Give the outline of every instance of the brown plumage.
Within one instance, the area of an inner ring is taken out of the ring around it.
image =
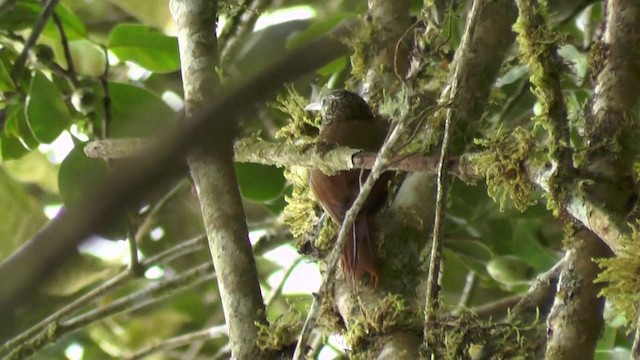
[[[387,134],[387,125],[375,121],[369,106],[361,97],[345,90],[337,90],[326,96],[322,101],[320,109],[323,123],[318,139],[324,142],[370,151],[378,151]],[[355,221],[345,243],[341,260],[341,264],[346,280],[353,282],[366,273],[370,275],[373,285],[377,287],[378,278],[376,266],[375,246],[371,230],[373,215],[384,203],[387,193],[387,183],[391,174],[385,173],[376,183]],[[310,171],[309,182],[314,195],[336,224],[341,225],[346,214],[359,192],[360,186],[367,178],[369,171],[352,170],[342,171],[332,176],[326,175],[319,170],[314,169]]]

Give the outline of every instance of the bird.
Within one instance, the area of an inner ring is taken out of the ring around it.
[[[318,137],[318,142],[375,152],[379,150],[387,135],[388,127],[383,121],[377,121],[371,109],[362,97],[352,92],[342,89],[335,90],[324,96],[319,104],[311,104],[307,109],[320,111],[322,123]],[[349,232],[342,252],[341,265],[345,279],[352,284],[365,274],[369,274],[374,287],[378,287],[378,277],[374,239],[371,228],[374,215],[383,206],[387,196],[387,184],[392,173],[385,172],[377,181],[357,216]],[[317,169],[310,169],[308,181],[312,192],[317,200],[337,225],[341,226],[347,212],[353,203],[370,171],[356,170],[345,170],[329,176]]]

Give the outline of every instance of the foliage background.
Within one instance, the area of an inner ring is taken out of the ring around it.
[[[0,14],[0,103],[2,110],[0,201],[3,205],[0,226],[0,259],[6,259],[42,229],[61,204],[68,208],[80,203],[118,162],[87,158],[83,149],[88,140],[149,137],[177,118],[183,101],[178,43],[168,1],[150,0],[62,0],[27,58],[25,71],[15,79],[15,67],[22,47],[43,7],[36,0],[20,0]],[[95,322],[82,325],[35,353],[34,358],[76,358],[80,348],[84,358],[122,358],[187,333],[195,336],[181,346],[157,353],[152,358],[224,358],[230,354],[218,288],[206,265],[210,262],[198,200],[186,176],[174,176],[149,190],[143,199],[94,230],[97,237],[108,240],[68,251],[62,266],[42,285],[20,298],[14,312],[4,314],[0,336],[5,342],[70,302],[115,277],[125,276],[119,286],[55,321],[73,323],[84,313],[139,294],[113,316],[96,316]],[[505,169],[486,171],[487,182],[452,180],[445,220],[441,300],[443,314],[456,316],[471,308],[479,315],[446,323],[459,329],[490,329],[519,301],[538,274],[543,274],[563,258],[576,231],[561,207],[566,192],[532,187],[523,204],[514,189],[497,184]],[[284,211],[287,200],[306,196],[292,169],[238,161],[235,167],[268,319],[276,327],[261,335],[261,347],[281,350],[291,345],[313,298],[309,291],[281,292],[294,267],[325,257],[328,246],[304,249],[313,232],[293,238]],[[282,1],[219,1],[219,35],[221,59],[216,71],[226,80],[250,76],[265,66],[269,59],[330,33],[342,20],[363,19],[368,9],[365,1]],[[393,326],[419,334],[420,320],[406,318],[420,313],[428,259],[430,221],[422,214],[402,214],[390,206],[382,227],[401,227],[380,248],[383,265],[382,295],[369,309],[337,320],[327,316],[322,324],[325,335],[340,333],[346,337],[317,340],[315,357],[340,357],[346,345],[362,356]],[[547,137],[540,122],[550,111],[535,77],[549,68],[535,69],[535,54],[523,54],[524,43],[510,46],[480,114],[469,131],[462,129],[451,147],[455,156],[487,150],[514,155],[514,149],[500,149],[501,141],[511,138],[535,143],[537,153],[524,151],[523,157],[553,156],[554,137]],[[570,142],[560,146],[576,150],[575,164],[591,161],[584,138],[597,63],[597,34],[606,4],[588,1],[550,2],[544,18],[553,52]],[[295,81],[290,91],[283,86],[266,101],[251,105],[239,121],[240,136],[274,141],[277,130],[301,118],[295,92],[310,100],[312,86],[336,88],[360,86],[375,63],[362,50],[376,45],[365,29],[351,35],[349,51]],[[448,79],[456,49],[460,46],[471,1],[447,4],[441,26],[432,26],[410,46],[423,50],[414,83],[427,104],[434,104]],[[605,360],[630,353],[632,341],[624,324],[635,322],[625,310],[605,311],[605,326],[594,357]],[[372,107],[396,121],[399,113],[416,110],[401,101],[408,88],[397,85],[373,91]],[[423,123],[432,137],[423,132],[407,149],[424,156],[438,155],[442,120],[435,115]],[[544,310],[537,320],[535,310],[510,324],[535,340],[544,332]],[[144,268],[125,270],[130,259],[123,239],[135,237]],[[411,1],[409,10],[414,17],[430,19],[427,10],[436,4]],[[634,147],[622,141],[625,174],[633,173]],[[463,340],[465,357],[480,358],[474,345],[488,347],[487,341]],[[269,22],[296,12],[312,16],[278,23]],[[273,257],[292,253],[295,247],[304,253],[286,261]],[[210,335],[197,332],[209,326],[219,330]],[[145,260],[162,253],[159,261],[147,265]],[[633,131],[637,108],[629,111]],[[179,277],[180,283],[172,287],[165,282]],[[143,293],[157,284],[164,290]],[[321,215],[317,206],[307,220]],[[542,306],[548,308],[553,300],[553,292]],[[568,188],[570,181],[563,178],[558,186]],[[251,32],[255,20],[263,29]],[[499,162],[490,156],[487,168]],[[432,203],[431,195],[420,202]],[[636,217],[623,215],[629,223]],[[401,175],[393,184],[400,187]],[[383,318],[376,326],[374,316]]]

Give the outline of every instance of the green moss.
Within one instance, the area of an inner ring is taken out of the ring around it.
[[[319,116],[312,117],[305,109],[308,104],[308,100],[294,90],[293,86],[287,86],[287,93],[283,95],[278,95],[276,103],[271,103],[268,105],[289,115],[290,120],[288,124],[282,127],[276,134],[276,139],[284,139],[290,141],[295,141],[296,143],[305,142],[310,143],[314,141],[314,137],[308,134],[308,127],[319,129],[321,122]]]
[[[616,257],[596,260],[597,264],[604,270],[600,273],[595,281],[597,283],[606,283],[605,287],[600,291],[600,296],[605,296],[610,302],[615,310],[624,316],[628,326],[629,332],[634,329],[639,325],[638,318],[638,306],[640,303],[640,259],[637,255],[640,251],[640,235],[637,227],[634,227],[630,235],[621,237],[620,242],[621,248],[618,252]]]
[[[302,314],[294,307],[290,307],[289,311],[285,312],[273,322],[269,326],[261,323],[256,323],[258,330],[258,337],[256,341],[257,346],[263,351],[270,350],[279,350],[295,342],[301,330],[302,330],[303,320]]]
[[[284,211],[284,222],[288,225],[293,236],[297,238],[301,238],[306,234],[311,232],[318,221],[318,217],[316,213],[317,205],[315,200],[310,190],[307,179],[308,175],[306,169],[299,167],[292,167],[284,171],[284,175],[286,179],[292,186],[292,192],[291,196],[285,196],[286,205]]]
[[[292,187],[292,192],[290,196],[285,196],[286,205],[284,211],[284,223],[288,225],[293,236],[298,239],[300,243],[306,242],[305,235],[312,232],[319,219],[317,214],[318,206],[308,184],[308,172],[306,168],[300,167],[291,167],[284,171],[285,178]],[[294,87],[288,86],[286,94],[278,96],[277,102],[269,104],[270,106],[283,112],[289,116],[290,121],[276,133],[276,138],[292,143],[306,143],[310,144],[315,141],[315,137],[309,134],[311,130],[320,128],[320,117],[311,117],[309,112],[305,110],[308,100],[295,91]]]
[[[440,317],[427,332],[427,343],[431,346],[428,350],[424,345],[421,350],[424,357],[434,353],[436,358],[451,359],[466,359],[475,358],[482,352],[487,359],[505,359],[532,358],[544,345],[544,335],[539,339],[528,336],[542,333],[538,327],[540,323],[536,321],[531,324],[523,324],[511,319],[501,323],[481,320],[472,313],[466,312],[454,317],[449,315]]]
[[[369,69],[367,64],[371,64],[371,60],[377,51],[372,45],[378,44],[378,41],[374,41],[376,32],[371,22],[362,20],[360,25],[350,38],[346,40],[347,45],[351,48],[352,54],[350,59],[352,67],[352,76],[361,80],[364,80]]]
[[[349,331],[344,335],[354,352],[364,351],[377,335],[389,333],[396,329],[400,329],[404,330],[413,329],[419,331],[421,325],[422,317],[417,308],[413,308],[407,304],[403,297],[395,294],[387,294],[373,310],[355,317],[351,324]]]
[[[55,321],[50,323],[47,327],[41,330],[38,334],[12,350],[6,357],[6,359],[22,359],[31,356],[36,351],[43,348],[47,344],[51,343],[57,340],[58,336],[58,325]]]
[[[510,132],[505,131],[501,129],[495,132],[491,138],[486,140],[475,140],[476,143],[488,149],[487,150],[471,157],[470,161],[476,168],[478,173],[485,176],[489,196],[499,203],[502,211],[510,200],[516,209],[523,211],[529,206],[535,203],[534,194],[534,186],[529,180],[528,175],[525,170],[524,163],[529,157],[532,152],[534,140],[530,132],[519,127]]]
[[[539,6],[535,6],[531,3],[524,1],[518,1],[519,16],[513,28],[518,35],[517,40],[519,46],[521,62],[528,65],[530,75],[531,91],[535,95],[540,106],[540,113],[533,118],[536,127],[540,126],[547,130],[549,140],[545,143],[549,160],[554,163],[559,165],[549,179],[549,191],[546,195],[548,206],[556,211],[563,198],[563,180],[572,167],[572,153],[569,142],[570,137],[568,116],[560,82],[564,67],[563,63],[558,53],[558,46],[566,40],[548,26],[546,2],[542,2]]]

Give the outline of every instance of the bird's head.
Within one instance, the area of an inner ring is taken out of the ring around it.
[[[326,126],[336,122],[349,121],[355,120],[362,121],[373,121],[374,117],[370,108],[366,102],[358,95],[352,92],[342,89],[332,91],[323,97],[320,102],[313,103],[307,106],[305,110],[312,110],[320,111],[322,122],[322,126]]]

